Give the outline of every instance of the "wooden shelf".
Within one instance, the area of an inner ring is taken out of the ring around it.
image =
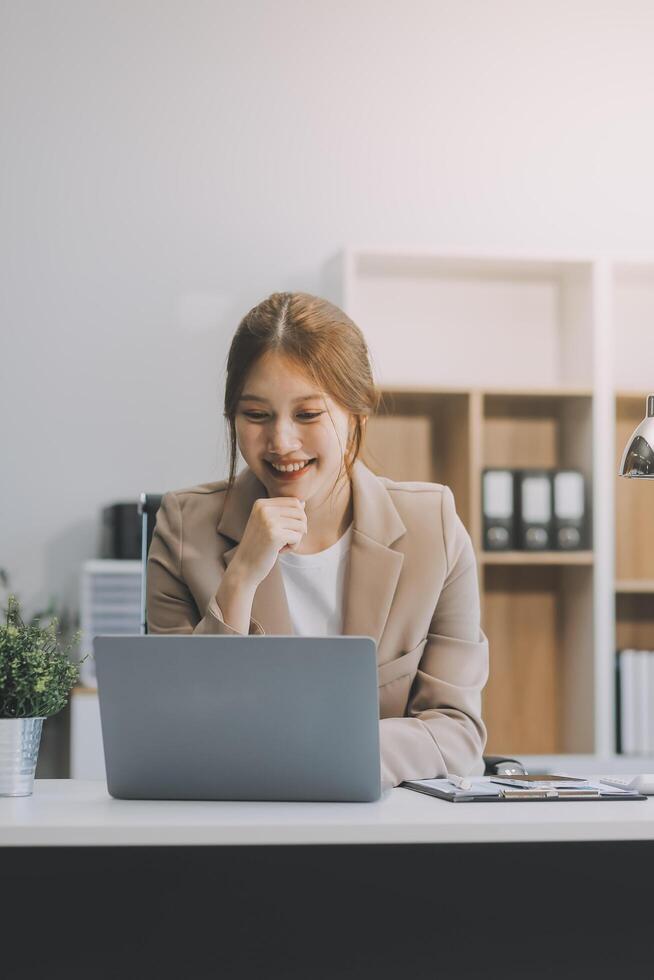
[[[621,390],[614,393],[617,400],[629,402],[630,401],[638,402],[643,411],[643,418],[645,414],[646,404],[646,399],[652,391],[640,390]]]
[[[590,566],[555,565],[487,564],[482,569],[482,627],[489,640],[491,671],[483,696],[483,712],[488,730],[487,753],[511,755],[592,751],[592,700],[578,696],[578,692],[592,690],[594,653],[592,638],[593,575]]]
[[[454,493],[458,512],[467,528],[472,525],[479,510],[476,482],[471,481],[470,459],[473,455],[478,428],[475,417],[475,406],[478,400],[467,391],[456,389],[395,388],[382,388],[383,406],[381,413],[368,421],[363,459],[374,471],[397,481],[417,481],[441,483],[450,487]]]
[[[394,479],[444,483],[453,489],[458,513],[471,535],[480,570],[482,625],[490,641],[492,671],[482,702],[489,735],[487,751],[518,755],[522,752],[591,751],[593,743],[592,703],[586,701],[581,709],[576,691],[593,689],[592,599],[595,556],[593,550],[532,552],[526,551],[492,552],[482,551],[481,482],[484,466],[581,468],[586,478],[588,512],[592,514],[592,392],[589,388],[558,385],[533,389],[407,385],[383,386],[384,410],[369,422],[366,448],[375,471]]]
[[[481,564],[488,565],[593,565],[594,556],[592,551],[563,552],[559,551],[535,552],[521,551],[489,552],[488,551],[479,553],[478,558]]]
[[[434,396],[443,395],[467,395],[475,393],[483,395],[524,399],[543,398],[547,399],[568,398],[592,398],[593,394],[592,389],[584,386],[550,386],[523,388],[517,387],[510,388],[489,386],[455,387],[432,385],[383,385],[383,392],[391,394],[397,394],[401,396],[409,394]],[[641,398],[641,394],[635,395],[631,392],[629,396]]]
[[[621,649],[632,648],[650,650],[654,649],[654,601],[650,593],[617,593],[616,598],[616,636],[615,649]]]
[[[618,594],[654,594],[654,580],[622,579],[615,582],[615,592]]]

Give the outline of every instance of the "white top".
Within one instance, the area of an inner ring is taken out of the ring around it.
[[[533,841],[654,840],[654,796],[645,801],[609,802],[450,803],[400,788],[391,789],[375,803],[332,803],[145,801],[111,799],[104,781],[50,780],[36,779],[33,797],[0,798],[0,846],[229,845],[514,842]]]
[[[344,598],[349,555],[352,536],[352,523],[343,536],[332,546],[314,554],[298,554],[288,551],[278,556],[294,635],[311,636],[342,635]]]

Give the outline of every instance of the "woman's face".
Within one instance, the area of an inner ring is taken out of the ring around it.
[[[293,496],[317,505],[327,499],[335,486],[348,441],[348,428],[351,416],[325,393],[316,388],[306,375],[281,355],[270,352],[261,356],[247,376],[236,413],[236,430],[239,449],[246,463],[267,489],[269,497]],[[292,463],[312,461],[298,472],[280,472],[272,466]],[[348,479],[343,467],[341,482]]]

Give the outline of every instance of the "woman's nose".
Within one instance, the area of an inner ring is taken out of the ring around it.
[[[281,420],[272,425],[270,430],[268,444],[268,451],[278,455],[282,455],[295,450],[301,446],[301,440],[298,436],[295,423]]]

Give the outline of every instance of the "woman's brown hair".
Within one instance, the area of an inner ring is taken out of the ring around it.
[[[235,333],[228,353],[224,407],[224,416],[228,425],[230,448],[230,466],[228,490],[232,488],[236,475],[237,448],[236,427],[236,411],[249,371],[263,354],[274,352],[282,355],[294,364],[354,418],[354,431],[344,452],[346,474],[351,478],[353,465],[363,448],[365,428],[362,420],[374,414],[380,405],[381,394],[373,379],[368,349],[362,332],[342,310],[327,300],[302,292],[283,292],[273,294],[250,310],[242,319]]]

